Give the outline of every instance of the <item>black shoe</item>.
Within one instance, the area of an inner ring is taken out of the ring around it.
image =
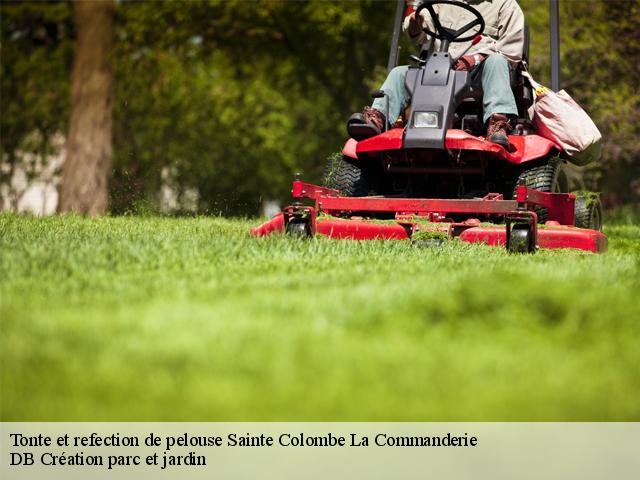
[[[384,115],[376,109],[369,107],[365,107],[363,113],[354,113],[349,119],[347,123],[347,131],[349,135],[357,141],[360,141],[378,135],[383,132],[383,127],[386,121]]]

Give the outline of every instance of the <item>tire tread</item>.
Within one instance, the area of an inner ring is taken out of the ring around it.
[[[341,153],[336,153],[328,157],[322,176],[322,185],[326,187],[338,190],[347,196],[354,197],[369,195],[370,185],[365,173],[361,168],[351,162]]]

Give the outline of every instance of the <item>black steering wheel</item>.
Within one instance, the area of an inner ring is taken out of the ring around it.
[[[436,32],[431,31],[426,27],[422,30],[427,34],[439,40],[445,40],[449,42],[463,42],[471,40],[478,35],[482,34],[485,27],[485,23],[481,14],[474,8],[467,4],[456,1],[448,0],[434,0],[423,3],[415,12],[416,19],[419,19],[420,11],[427,9],[433,21]],[[472,21],[457,30],[443,27],[439,20],[439,18],[433,7],[440,4],[446,4],[455,6],[471,12],[476,17]],[[471,35],[464,37],[460,37],[478,24],[480,26],[479,30]]]

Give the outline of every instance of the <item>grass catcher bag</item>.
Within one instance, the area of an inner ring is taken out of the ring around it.
[[[553,141],[563,149],[567,156],[567,160],[579,166],[585,165],[600,159],[602,150],[601,133],[588,115],[570,96],[564,89],[556,92],[536,82],[527,71],[522,71],[523,75],[529,80],[534,90],[534,103],[529,111],[530,115],[539,135]]]

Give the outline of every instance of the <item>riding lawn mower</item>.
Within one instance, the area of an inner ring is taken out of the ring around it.
[[[362,140],[348,139],[341,151],[328,159],[321,186],[302,182],[297,174],[292,187],[293,203],[269,221],[251,231],[254,236],[262,236],[277,232],[304,237],[319,235],[344,239],[409,239],[418,245],[434,247],[452,239],[495,246],[505,246],[510,253],[533,253],[539,248],[574,248],[599,253],[606,251],[608,241],[602,231],[602,210],[597,194],[586,192],[571,193],[564,167],[570,159],[560,146],[538,134],[528,112],[533,102],[533,91],[528,81],[520,74],[528,59],[528,32],[525,27],[525,45],[522,64],[512,72],[512,88],[519,112],[507,148],[486,139],[482,117],[482,90],[468,72],[454,70],[455,59],[449,55],[449,45],[454,42],[474,42],[484,31],[484,18],[470,5],[448,0],[436,0],[422,3],[416,11],[416,17],[426,8],[436,31],[424,31],[441,42],[436,52],[423,47],[419,56],[411,56],[415,63],[407,72],[406,87],[412,95],[409,113],[378,135]],[[472,13],[475,19],[457,30],[443,27],[434,8],[439,4],[453,4]],[[399,0],[389,63],[391,69],[396,63],[400,27],[403,17],[403,1]],[[373,97],[386,98],[385,91],[372,92]],[[313,200],[313,205],[305,204],[304,199]]]

